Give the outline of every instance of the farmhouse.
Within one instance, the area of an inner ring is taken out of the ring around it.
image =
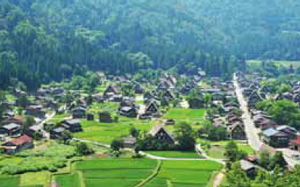
[[[21,126],[19,124],[11,123],[6,125],[5,125],[1,127],[0,128],[0,134],[5,135],[12,136],[16,136],[20,135],[21,131]]]
[[[137,111],[135,107],[133,107],[125,106],[121,108],[120,111],[120,115],[133,118],[137,117]]]
[[[5,153],[10,154],[15,154],[25,149],[33,148],[34,146],[32,138],[26,135],[24,135],[22,136],[17,138],[7,142],[6,141],[3,145],[2,143],[2,147]]]
[[[240,161],[241,169],[246,172],[247,176],[252,177],[254,177],[256,173],[255,169],[256,170],[254,165],[250,162],[246,160],[242,160]]]
[[[175,143],[175,141],[172,136],[166,129],[163,125],[157,125],[155,126],[151,129],[150,134],[158,140],[158,141],[166,143],[173,144]]]
[[[81,132],[82,130],[82,128],[80,123],[80,119],[71,119],[69,120],[65,120],[61,122],[60,126],[64,127],[67,130],[73,133],[76,132]]]
[[[108,86],[104,92],[104,96],[105,98],[109,98],[115,95],[120,95],[121,93],[121,89],[120,87],[109,85],[111,86]]]
[[[149,113],[153,114],[158,112],[159,111],[158,106],[156,103],[157,102],[151,102],[147,107],[145,113]]]
[[[44,118],[46,113],[45,109],[42,109],[44,108],[40,105],[31,105],[27,107],[26,110],[26,114],[29,115],[41,118]]]
[[[271,128],[264,130],[262,133],[262,140],[267,144],[273,147],[279,148],[288,147],[289,143],[290,140],[288,135],[286,133],[282,132],[279,131],[273,128]]]
[[[60,138],[63,132],[67,130],[63,127],[58,127],[53,129],[50,131],[50,138],[52,139],[56,139]]]
[[[292,150],[299,151],[300,153],[300,138],[299,134],[296,138],[296,139],[291,140],[290,143],[290,147]]]
[[[99,121],[105,123],[111,123],[112,122],[111,115],[110,113],[106,111],[107,112],[103,112],[99,113]]]
[[[228,133],[228,138],[232,139],[241,140],[245,140],[246,138],[246,134],[244,129],[244,125],[242,123],[238,122],[235,123],[227,127]]]
[[[73,115],[73,119],[81,118],[85,118],[86,116],[86,109],[82,107],[78,107],[72,110]]]
[[[94,121],[94,114],[89,113],[88,115],[87,113],[87,120],[90,121]]]

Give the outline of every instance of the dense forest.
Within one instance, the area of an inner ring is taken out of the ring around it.
[[[0,87],[16,86],[20,80],[30,89],[36,89],[41,83],[68,78],[74,74],[79,74],[86,69],[97,71],[105,71],[113,74],[122,73],[133,73],[143,69],[172,69],[179,73],[196,73],[199,67],[206,71],[207,75],[228,77],[235,69],[245,69],[245,59],[278,59],[299,60],[300,43],[300,2],[295,0],[252,0],[248,1],[212,0],[167,0],[163,1],[153,0],[42,0],[1,0],[0,8]]]

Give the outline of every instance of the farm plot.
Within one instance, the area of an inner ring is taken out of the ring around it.
[[[203,119],[204,115],[205,115],[206,109],[170,109],[166,114],[164,118],[169,119]]]
[[[140,130],[141,132],[150,130],[152,126],[150,121],[143,121],[135,119],[120,117],[119,122],[115,123],[100,123],[96,121],[82,121],[83,132],[77,133],[74,134],[74,137],[87,140],[100,142],[103,143],[110,144],[113,139],[118,138],[122,136],[128,136],[131,127],[134,127]]]
[[[140,159],[120,159],[104,160],[94,159],[80,162],[75,164],[75,168],[76,172],[82,173],[82,177],[86,187],[110,186],[111,187],[131,187],[137,185],[153,173],[154,168],[158,165],[156,160]],[[75,176],[74,175],[63,175],[56,177],[58,184],[62,187],[68,187],[74,179],[77,180],[79,176]]]
[[[161,187],[170,185],[174,187],[206,187],[209,182],[214,172],[221,169],[222,165],[211,161],[163,161],[161,169],[156,177],[145,186],[150,187]]]
[[[203,157],[199,155],[199,154],[194,151],[148,151],[146,152],[152,155],[164,157],[171,158],[201,158]]]

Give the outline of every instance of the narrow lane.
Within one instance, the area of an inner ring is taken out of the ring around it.
[[[256,128],[255,128],[253,120],[252,120],[249,112],[248,109],[247,103],[242,93],[242,91],[238,83],[237,77],[236,74],[234,74],[233,81],[237,98],[240,104],[240,108],[243,112],[243,114],[242,118],[245,126],[245,130],[247,137],[249,145],[255,150],[258,151],[260,148],[262,144],[262,143],[259,138],[258,134],[260,131]]]

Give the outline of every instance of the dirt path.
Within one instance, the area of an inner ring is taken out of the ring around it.
[[[213,187],[219,187],[222,183],[224,176],[225,176],[223,172],[222,171],[218,173],[215,177],[213,183]]]

